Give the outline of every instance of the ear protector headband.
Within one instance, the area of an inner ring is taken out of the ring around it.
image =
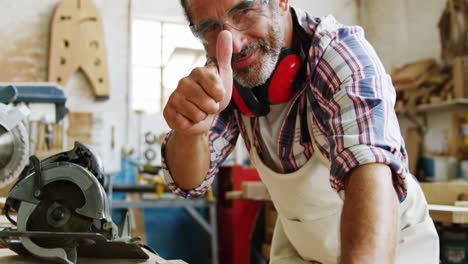
[[[232,98],[237,107],[243,114],[251,117],[258,116],[263,116],[269,113],[270,109],[270,104],[280,104],[289,101],[290,99],[298,89],[297,87],[300,85],[300,74],[297,74],[301,66],[299,55],[289,48],[282,49],[276,66],[270,78],[262,85],[252,88],[244,88],[235,82],[233,86]]]

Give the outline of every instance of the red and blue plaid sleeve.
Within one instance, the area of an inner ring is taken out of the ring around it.
[[[219,165],[225,160],[235,147],[239,133],[239,130],[234,116],[229,108],[228,108],[215,118],[209,133],[210,155],[210,165],[208,173],[201,184],[201,185],[194,189],[190,190],[184,190],[177,186],[172,177],[166,162],[166,150],[167,142],[172,132],[167,135],[162,145],[161,151],[162,155],[162,165],[164,173],[164,178],[167,185],[175,194],[185,198],[199,198],[207,191],[219,169]]]
[[[408,173],[405,148],[394,109],[395,97],[395,91],[390,77],[386,72],[375,51],[365,38],[363,30],[359,27],[346,27],[332,21],[321,21],[328,28],[318,28],[317,35],[320,44],[310,49],[316,55],[310,58],[319,58],[310,62],[315,71],[311,76],[311,88],[308,92],[313,110],[326,129],[329,145],[331,165],[331,185],[338,191],[344,189],[344,179],[349,172],[360,165],[371,163],[381,163],[389,165],[393,173],[393,183],[401,202],[406,198],[406,187],[403,181]],[[324,20],[334,19],[328,17]]]

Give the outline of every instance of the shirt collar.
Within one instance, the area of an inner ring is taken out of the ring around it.
[[[310,27],[309,28],[310,23],[310,19],[305,12],[299,9],[293,8],[295,7],[290,7],[290,11],[292,16],[293,24],[293,30],[294,38],[299,41],[301,49],[301,55],[307,55],[311,45],[311,36],[313,33]]]

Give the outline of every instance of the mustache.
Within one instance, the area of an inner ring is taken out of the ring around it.
[[[232,55],[231,63],[235,62],[240,59],[250,54],[259,48],[263,50],[265,53],[269,53],[272,49],[267,43],[265,40],[261,39],[259,41],[243,48],[240,52]],[[208,63],[207,61],[207,65],[213,64],[217,64],[217,60],[216,57],[207,57]]]
[[[257,42],[243,48],[239,53],[235,54],[233,54],[232,58],[232,62],[235,62],[240,59],[246,56],[247,56],[256,50],[260,48],[261,49],[264,51],[267,51],[267,44],[265,40],[262,39],[258,41]]]

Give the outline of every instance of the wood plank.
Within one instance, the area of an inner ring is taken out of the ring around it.
[[[428,204],[430,214],[434,221],[445,223],[456,224],[464,224],[468,223],[468,207],[462,207],[443,205],[438,205]]]
[[[455,201],[460,200],[464,200],[463,197],[468,197],[468,182],[451,183],[447,182],[442,182],[438,183],[419,183],[424,193],[429,204],[442,205],[454,205]]]
[[[56,9],[50,27],[49,68],[48,81],[55,82],[60,85],[65,86],[70,78],[76,71],[81,70],[87,78],[94,93],[97,99],[104,99],[110,97],[108,70],[103,28],[102,21],[98,10],[91,0],[62,0]]]
[[[233,200],[242,199],[242,191],[229,191],[225,193],[225,199],[229,200]]]
[[[147,243],[146,236],[144,221],[144,212],[143,208],[131,208],[129,209],[133,217],[132,217],[134,221],[133,222],[134,225],[132,226],[131,231],[132,237],[137,237],[141,238],[140,243],[145,244]],[[140,194],[130,193],[126,196],[131,200],[136,201],[141,200]]]
[[[93,114],[89,112],[71,112],[68,114],[69,124],[68,135],[74,137],[91,137],[91,132],[94,126]]]
[[[264,183],[259,181],[246,181],[242,182],[242,197],[243,199],[262,200],[269,200],[270,196],[266,187]]]
[[[72,112],[68,114],[69,124],[67,135],[68,136],[67,140],[68,144],[67,148],[69,149],[73,148],[75,141],[79,141],[86,144],[92,144],[92,132],[94,125],[93,114],[88,112]]]
[[[437,67],[435,59],[426,59],[407,64],[400,68],[394,71],[392,74],[393,85],[397,91],[406,90],[413,90],[419,87],[430,75]]]
[[[183,264],[187,262],[179,260],[166,260],[154,254],[147,252],[150,256],[150,258],[146,260],[132,259],[102,259],[80,258],[78,260],[78,264],[97,264],[95,263],[104,264]],[[0,263],[17,264],[50,264],[50,261],[42,260],[38,258],[17,255],[17,254],[9,249],[0,248]]]
[[[468,56],[464,57],[455,57],[453,61],[453,70],[454,88],[454,92],[455,98],[468,98]]]
[[[409,169],[412,175],[417,175],[417,164],[419,160],[422,141],[422,136],[419,128],[413,127],[407,129],[405,142],[407,142],[407,149],[409,165]]]

